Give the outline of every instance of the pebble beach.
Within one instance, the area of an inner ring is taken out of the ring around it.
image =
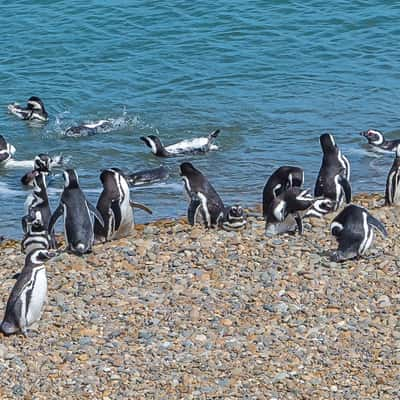
[[[246,230],[230,232],[188,226],[185,217],[175,220],[163,220],[137,226],[133,235],[123,239],[94,246],[92,253],[81,257],[63,253],[47,263],[48,298],[42,317],[26,339],[23,335],[0,336],[0,399],[7,399],[286,399],[397,399],[399,395],[400,369],[400,276],[399,209],[383,207],[383,196],[376,194],[359,194],[353,202],[364,206],[386,226],[389,236],[386,240],[376,233],[374,243],[364,258],[340,263],[330,262],[329,253],[337,247],[329,231],[329,223],[334,215],[321,219],[307,219],[304,235],[265,237],[262,217],[250,216]],[[24,260],[19,241],[6,240],[0,244],[0,254],[3,261],[0,273],[0,314],[4,315],[6,303],[14,282],[13,275],[21,270]]]

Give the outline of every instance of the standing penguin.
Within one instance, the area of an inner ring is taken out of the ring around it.
[[[132,207],[140,208],[151,214],[153,212],[143,205],[130,201],[130,194],[128,184],[121,170],[113,168],[102,171],[100,178],[103,185],[103,190],[100,196],[96,207],[100,213],[104,222],[104,227],[96,220],[94,226],[95,239],[102,241],[106,241],[127,236],[131,233],[134,226]]]
[[[91,217],[91,212],[104,227],[104,222],[100,213],[92,204],[88,202],[79,185],[78,177],[76,171],[72,169],[68,169],[64,171],[64,189],[62,193],[59,205],[52,215],[49,225],[49,232],[52,233],[56,222],[59,217],[64,214],[64,233],[68,249],[75,254],[80,255],[90,252],[94,239],[93,225]]]
[[[263,214],[265,218],[269,206],[273,200],[287,189],[291,187],[302,187],[304,180],[304,172],[302,168],[289,166],[282,166],[275,170],[269,178],[266,183],[263,190]]]
[[[322,163],[315,186],[314,194],[316,198],[320,198],[322,201],[326,200],[330,200],[331,207],[322,208],[313,207],[306,215],[320,217],[328,212],[337,210],[345,200],[348,204],[351,200],[351,187],[349,182],[350,178],[350,164],[347,158],[343,156],[340,150],[336,144],[334,138],[331,134],[324,134],[320,136],[320,141],[323,153],[323,158]]]
[[[6,336],[20,331],[27,337],[27,328],[40,319],[42,311],[47,295],[47,278],[44,263],[56,254],[46,250],[40,249],[31,251],[26,257],[24,267],[19,275],[8,300],[4,319],[0,326],[0,329]]]
[[[385,238],[387,236],[387,232],[383,224],[369,213],[365,208],[355,205],[348,205],[334,218],[330,226],[332,235],[335,236],[338,242],[338,250],[334,252],[331,257],[333,261],[342,261],[363,255],[372,243],[374,234],[373,229],[379,230]]]
[[[400,205],[400,186],[399,188],[400,180],[400,144],[398,144],[396,148],[396,155],[391,168],[388,175],[386,183],[385,200],[385,205]]]
[[[225,207],[222,200],[214,188],[208,181],[206,177],[189,162],[185,162],[180,165],[182,180],[183,178],[185,191],[189,199],[188,216],[189,224],[194,225],[200,219],[207,228],[218,226],[231,230],[236,230],[244,228],[247,222],[244,215],[242,208],[238,206]]]

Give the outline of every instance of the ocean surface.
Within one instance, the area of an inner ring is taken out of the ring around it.
[[[14,1],[2,7],[0,18],[0,133],[17,148],[16,160],[31,160],[37,153],[62,154],[69,159],[68,166],[77,169],[82,187],[90,201],[96,204],[101,188],[99,174],[102,169],[114,166],[133,171],[165,164],[172,170],[168,182],[132,189],[132,198],[153,208],[152,219],[185,215],[187,206],[179,173],[179,163],[188,159],[206,175],[227,204],[238,202],[247,207],[260,203],[264,183],[273,170],[283,164],[299,165],[305,169],[305,186],[312,189],[322,160],[318,136],[330,131],[352,164],[351,180],[354,191],[384,191],[386,176],[394,155],[377,153],[369,148],[358,132],[371,128],[382,130],[390,138],[400,137],[400,108],[399,3],[394,1],[256,1],[246,2],[234,0],[208,1],[74,1]],[[3,167],[0,171],[0,235],[21,238],[20,220],[24,213],[24,202],[29,192],[21,188],[20,179],[27,168]],[[182,139],[203,136],[220,127],[219,150],[203,155],[163,160],[155,157],[138,137],[157,133],[166,145]],[[7,112],[7,104],[17,101],[23,105],[31,95],[42,97],[50,116],[49,122],[41,126],[24,122]],[[90,137],[68,138],[62,135],[68,126],[107,118],[117,121],[111,132]],[[57,206],[63,183],[61,171],[56,171],[48,187],[52,208]],[[149,217],[139,210],[134,213],[138,222],[148,221]]]

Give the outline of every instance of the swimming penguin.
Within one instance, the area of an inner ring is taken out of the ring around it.
[[[33,96],[28,99],[27,106],[25,108],[21,106],[17,103],[15,103],[8,105],[8,109],[11,113],[24,120],[33,120],[40,121],[44,122],[48,120],[48,114],[45,109],[44,105],[41,99],[37,96]]]
[[[185,191],[190,201],[188,209],[188,222],[193,225],[200,220],[207,228],[218,226],[232,230],[244,228],[247,222],[242,209],[240,206],[225,207],[222,200],[216,191],[208,181],[206,177],[189,162],[185,162],[180,165],[182,179],[183,179]]]
[[[113,126],[112,121],[108,120],[100,120],[93,123],[82,124],[77,126],[70,127],[65,130],[64,135],[70,137],[74,137],[91,136],[100,133],[105,133],[111,130]]]
[[[19,275],[10,295],[7,303],[5,316],[0,326],[0,330],[6,335],[22,332],[27,337],[27,329],[41,318],[42,311],[47,295],[47,278],[44,263],[56,255],[46,250],[41,249],[34,250],[26,256],[24,267]]]
[[[302,187],[304,180],[304,172],[302,168],[289,166],[281,166],[270,176],[265,185],[263,191],[263,215],[265,216],[267,212],[269,206],[274,199],[286,190],[291,187]]]
[[[169,169],[163,166],[161,166],[153,169],[143,170],[131,173],[125,173],[124,175],[127,181],[128,185],[132,186],[136,186],[154,183],[169,179]]]
[[[391,168],[387,177],[386,185],[385,198],[385,205],[400,205],[400,185],[399,187],[400,181],[400,143],[396,148],[396,155]]]
[[[134,227],[133,207],[140,208],[151,214],[153,212],[143,205],[130,201],[130,194],[128,184],[121,170],[113,168],[102,171],[100,178],[103,185],[103,190],[100,196],[96,207],[100,213],[104,222],[103,226],[97,221],[95,221],[94,230],[96,240],[105,241],[122,238],[131,234]]]
[[[400,139],[394,140],[385,140],[383,133],[379,131],[370,129],[366,131],[359,133],[367,139],[369,144],[373,146],[374,148],[389,152],[397,150],[396,149],[396,148],[400,143]]]
[[[59,205],[51,217],[48,230],[52,234],[57,219],[64,214],[64,234],[68,249],[73,253],[79,255],[90,252],[94,239],[93,225],[91,217],[91,213],[104,227],[104,222],[100,213],[92,204],[88,202],[79,185],[78,176],[75,170],[71,169],[66,169],[63,174],[64,178],[64,189],[61,196]]]
[[[0,137],[0,165],[4,163],[5,163],[12,158],[16,150],[14,146],[9,143],[7,143],[5,139],[1,134]]]
[[[63,166],[63,156],[56,156],[52,158],[47,154],[42,153],[36,156],[33,163],[33,170],[25,174],[21,179],[21,183],[26,186],[33,186],[34,182],[33,183],[34,179],[37,174],[36,172],[41,172],[50,173],[54,167],[59,167]]]
[[[313,197],[305,190],[297,186],[293,186],[288,188],[272,199],[265,212],[264,216],[266,223],[266,235],[272,235],[293,232],[297,229],[301,235],[303,233],[302,212],[310,208],[314,201]]]
[[[330,258],[334,261],[342,261],[363,255],[371,245],[373,240],[373,229],[377,229],[385,237],[387,237],[387,232],[383,224],[369,213],[365,208],[355,205],[348,205],[334,218],[330,226],[332,235],[335,236],[338,242],[338,250],[334,252]]]
[[[323,159],[316,183],[314,193],[315,198],[323,200],[329,199],[332,208],[325,210],[328,212],[337,210],[345,200],[349,204],[351,200],[350,171],[350,164],[347,158],[343,156],[340,150],[336,144],[333,135],[329,134],[324,134],[320,136],[320,141],[323,153]],[[323,208],[319,208],[313,206],[305,215],[321,217],[324,215]]]
[[[151,148],[151,150],[156,156],[165,157],[172,157],[185,154],[190,154],[203,153],[207,152],[211,150],[217,150],[218,146],[214,145],[213,143],[221,130],[217,129],[209,134],[208,137],[204,137],[196,138],[189,140],[184,140],[175,144],[164,147],[160,139],[156,136],[152,135],[145,137],[140,137],[141,140],[145,142],[147,146]]]
[[[48,249],[54,246],[47,230],[44,225],[42,220],[42,216],[40,212],[31,210],[31,212],[27,215],[22,218],[22,223],[25,234],[23,239],[21,242],[21,250],[26,254],[28,254],[34,250],[39,249]]]

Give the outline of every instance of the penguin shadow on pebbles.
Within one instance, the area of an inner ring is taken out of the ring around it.
[[[110,168],[101,172],[100,179],[103,186],[103,190],[98,200],[96,207],[102,218],[103,224],[96,220],[94,226],[95,240],[102,242],[125,237],[131,234],[134,228],[134,221],[133,208],[139,208],[152,215],[152,211],[149,208],[139,203],[136,203],[130,200],[130,192],[128,183],[122,171],[117,168]]]
[[[94,240],[94,235],[92,215],[97,219],[102,226],[104,226],[104,222],[100,213],[86,198],[80,187],[77,172],[72,169],[68,169],[63,172],[64,182],[64,188],[61,196],[59,205],[51,217],[49,225],[49,232],[53,233],[54,225],[62,215],[64,219],[64,233],[67,249],[77,255],[82,255],[91,251]]]
[[[242,229],[246,226],[247,222],[243,209],[240,205],[229,206],[225,206],[222,200],[214,188],[209,182],[207,178],[189,162],[185,162],[180,165],[181,174],[184,185],[184,189],[189,201],[188,212],[187,212],[189,224],[194,225],[198,222],[207,228],[220,227],[226,230],[238,230]]]

